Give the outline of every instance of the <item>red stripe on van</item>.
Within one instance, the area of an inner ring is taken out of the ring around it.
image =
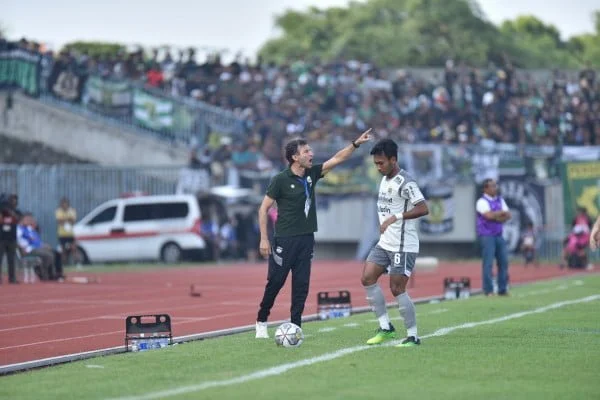
[[[162,234],[193,233],[200,235],[199,228],[200,230],[200,225],[198,221],[191,229],[182,229],[159,231],[144,231],[128,233],[126,232],[117,232],[108,234],[88,235],[84,235],[76,236],[75,239],[80,241],[87,240],[101,240],[112,239],[135,238],[149,237],[156,236]]]
[[[112,239],[133,238],[150,237],[159,235],[159,231],[141,231],[143,232],[128,233],[122,232],[106,234],[76,236],[76,240],[82,241],[83,240],[99,240]]]

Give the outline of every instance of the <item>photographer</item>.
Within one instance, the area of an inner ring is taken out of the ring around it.
[[[18,198],[16,194],[8,195],[2,194],[0,197],[0,283],[2,283],[2,263],[5,253],[7,258],[9,281],[12,284],[17,284],[15,262],[17,247],[17,225],[20,218],[20,213],[17,208]]]

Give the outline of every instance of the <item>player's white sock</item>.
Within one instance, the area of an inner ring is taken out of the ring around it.
[[[409,295],[405,292],[396,297],[398,302],[400,314],[404,321],[405,328],[407,329],[407,336],[411,336],[418,337],[417,332],[416,315],[414,305]]]
[[[367,299],[379,321],[380,327],[383,329],[390,330],[390,322],[385,303],[385,298],[383,293],[378,283],[373,284],[375,285],[366,286],[364,287],[367,295]]]
[[[378,318],[381,329],[388,330],[390,329],[390,320],[388,315],[386,312],[386,314],[379,317]]]

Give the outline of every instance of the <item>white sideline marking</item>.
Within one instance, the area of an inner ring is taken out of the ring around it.
[[[145,400],[156,399],[202,391],[210,388],[235,385],[282,374],[290,370],[332,360],[350,354],[357,352],[384,346],[391,346],[399,343],[399,341],[391,341],[383,345],[374,347],[365,345],[341,349],[331,353],[327,353],[320,356],[306,359],[261,370],[234,378],[223,380],[209,381],[193,385],[183,386],[177,388],[136,396],[120,397],[111,400]],[[583,298],[555,303],[542,307],[517,313],[511,314],[496,318],[477,322],[472,322],[450,327],[441,328],[430,334],[420,337],[424,339],[434,337],[443,336],[460,329],[468,329],[483,325],[493,324],[523,317],[534,314],[542,313],[566,306],[581,303],[589,302],[600,299],[600,295],[593,295]]]
[[[338,328],[332,327],[325,327],[320,329],[319,328],[318,332],[329,332],[334,331]]]
[[[557,291],[565,290],[569,289],[569,285],[561,284],[563,285],[559,285],[554,288],[547,289],[543,289],[527,292],[520,294],[516,295],[515,297],[521,298],[535,295],[551,293]]]

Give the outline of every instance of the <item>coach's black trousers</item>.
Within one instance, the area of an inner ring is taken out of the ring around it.
[[[271,254],[269,258],[267,282],[256,321],[266,322],[279,292],[284,284],[291,269],[292,275],[291,322],[301,327],[301,319],[309,289],[310,277],[314,246],[314,234],[287,237],[277,237],[273,239]]]
[[[2,281],[2,266],[4,254],[6,254],[8,270],[9,282],[16,282],[16,267],[15,263],[17,247],[17,243],[16,240],[0,240],[0,284]]]

